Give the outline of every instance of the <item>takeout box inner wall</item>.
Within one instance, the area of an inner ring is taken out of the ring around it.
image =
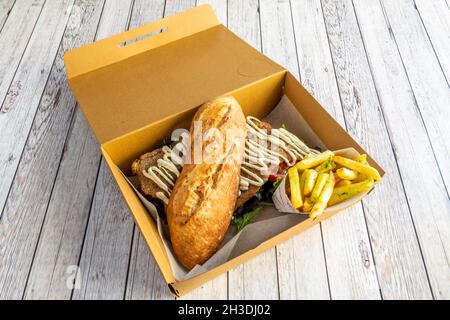
[[[140,155],[162,145],[163,140],[169,138],[173,129],[180,127],[189,128],[190,122],[197,108],[205,101],[224,94],[232,94],[241,105],[245,114],[264,118],[274,107],[285,93],[297,109],[328,148],[333,150],[352,147],[362,153],[366,153],[298,82],[291,74],[240,39],[218,22],[210,6],[205,5],[72,51],[65,55],[69,84],[101,145],[102,152],[143,236],[151,250],[166,282],[170,283],[175,294],[183,294],[289,238],[334,213],[330,213],[314,221],[308,219],[240,256],[194,278],[180,282],[175,281],[162,241],[159,237],[155,223],[121,173],[129,174],[132,161]],[[168,28],[165,32],[123,47],[117,45],[164,27]],[[382,170],[369,156],[369,162],[383,174]]]
[[[166,117],[166,118],[150,124],[142,128],[103,144],[104,149],[106,150],[116,165],[126,174],[130,173],[131,163],[142,154],[153,150],[163,145],[163,140],[168,141],[173,130],[179,128],[189,129],[193,117],[199,106],[186,111]],[[282,94],[283,87],[285,76],[285,71],[282,71],[246,86],[237,89],[230,92],[222,92],[218,95],[229,94],[234,96],[240,104],[245,115],[252,115],[261,118],[270,112],[278,102]]]

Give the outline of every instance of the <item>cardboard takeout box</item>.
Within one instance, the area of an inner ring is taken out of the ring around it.
[[[172,293],[180,296],[231,269],[336,213],[328,212],[315,220],[308,219],[268,240],[255,248],[207,272],[185,281],[177,281],[173,274],[161,239],[156,229],[155,223],[136,194],[121,173],[129,174],[132,161],[142,154],[160,146],[163,140],[177,127],[188,127],[197,108],[207,100],[226,94],[232,94],[241,105],[245,114],[262,118],[271,111],[284,94],[288,97],[301,115],[330,150],[335,150],[352,147],[361,153],[366,153],[358,144],[325,110],[288,71],[259,52],[218,22],[212,8],[208,5],[203,5],[187,11],[67,52],[65,58],[68,82],[101,146],[101,150],[140,230],[146,241]],[[384,174],[379,165],[369,156],[369,163]]]

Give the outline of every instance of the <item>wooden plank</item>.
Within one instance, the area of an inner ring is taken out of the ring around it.
[[[182,11],[192,8],[196,5],[196,0],[166,0],[164,15],[165,17],[169,16],[174,15]]]
[[[72,131],[85,131],[84,135],[70,141],[64,146],[66,137],[70,127],[76,102],[67,85],[63,57],[64,51],[90,42],[94,39],[104,3],[94,0],[84,1],[79,0],[75,4],[47,84],[18,169],[19,174],[14,181],[12,189],[12,194],[19,192],[25,201],[15,210],[22,211],[32,211],[37,215],[35,199],[43,203],[49,202],[48,207],[42,206],[47,211],[29,276],[24,297],[28,299],[70,299],[71,289],[66,286],[68,265],[77,265],[93,191],[98,165],[98,161],[92,161],[93,157],[99,158],[97,150],[92,148],[89,156],[79,157],[79,154],[85,154],[84,146],[95,143],[85,123],[81,121],[79,115],[74,122]],[[27,228],[41,228],[37,224]],[[36,199],[36,194],[41,194],[40,200]]]
[[[279,299],[276,254],[276,249],[271,249],[230,271],[228,279],[229,283],[229,299]],[[261,50],[261,33],[258,1],[228,1],[228,27],[239,36],[259,50]]]
[[[166,283],[145,241],[136,226],[134,233],[132,250],[131,254],[126,293],[125,299],[130,300],[173,300],[174,296],[170,294]]]
[[[149,23],[162,18],[164,14],[165,0],[134,0],[133,9],[131,15],[129,27],[130,29],[138,27]]]
[[[450,9],[444,0],[415,0],[415,5],[426,30],[445,76],[448,84],[450,81],[450,59],[449,55],[450,51]]]
[[[40,10],[41,2],[29,8],[25,7],[15,6],[10,18],[7,22],[1,35],[0,46],[2,54],[0,60],[0,74],[4,74],[0,87],[0,101],[3,101],[0,114],[0,147],[2,151],[0,155],[0,172],[2,176],[0,183],[0,208],[4,207],[7,195],[22,151],[38,104],[63,33],[69,14],[67,10],[71,8],[72,0],[67,0],[62,2],[47,4]],[[32,31],[34,24],[23,23],[22,21],[37,19],[39,15],[39,19],[27,46],[28,38]],[[26,15],[16,13],[20,8],[27,11]],[[24,33],[17,33],[12,30],[25,28]],[[18,18],[19,28],[13,21]],[[20,60],[20,55],[26,47],[25,53]],[[20,64],[16,71],[19,60]],[[20,41],[18,37],[23,37]]]
[[[298,78],[299,74],[298,64],[291,12],[290,8],[290,4],[288,0],[280,0],[274,1],[260,0],[260,20],[261,24],[262,52],[273,60],[281,64],[294,75]]]
[[[214,8],[215,12],[218,17],[219,21],[226,26],[228,21],[228,17],[227,0],[197,0],[197,5],[205,4],[209,4]]]
[[[81,275],[81,283],[80,288],[74,290],[73,299],[79,300],[84,299],[102,299],[124,299],[128,265],[133,232],[133,220],[113,178],[105,162],[102,160],[97,182],[89,221],[79,267]]]
[[[126,294],[125,298],[131,300],[154,299],[174,299],[170,293],[159,269],[150,251],[137,227],[135,227],[131,252],[130,262],[127,280]],[[135,0],[129,28],[133,28],[162,18],[164,13],[165,1],[163,0],[156,1],[152,0]]]
[[[9,19],[5,21],[0,36],[0,51],[2,54],[0,57],[0,102],[3,102],[7,94],[16,71],[30,38],[45,2],[44,0],[31,1],[23,0],[17,0],[15,5],[9,14]]]
[[[322,231],[330,291],[332,299],[380,299],[380,293],[364,216],[361,205],[357,205],[330,219],[322,222]],[[306,1],[291,1],[292,13],[300,72],[302,82],[311,94],[315,96],[340,124],[345,127],[345,123],[334,71],[320,0],[310,0]],[[307,282],[304,277],[317,277],[316,270],[317,266],[311,264],[304,267],[300,266],[293,269],[299,273],[299,281],[289,281],[290,273],[284,272],[286,285],[280,286],[281,292],[285,291],[290,295],[296,291],[302,293],[301,289]],[[316,278],[313,283],[306,288],[307,292],[313,292],[319,289],[317,285],[319,282]],[[316,293],[318,297],[325,297],[324,279],[322,279],[321,290]],[[310,243],[305,243],[303,250],[313,250]],[[302,255],[297,245],[293,247],[297,254]],[[299,298],[304,298],[305,294],[300,294]],[[296,264],[303,259],[296,259]]]
[[[447,193],[450,197],[450,163],[448,159],[450,152],[450,127],[447,122],[450,117],[450,90],[422,23],[412,2],[403,0],[399,1],[390,1],[382,2],[384,13],[399,51],[425,125],[447,189]]]
[[[13,6],[14,6],[15,0],[5,0],[0,3],[0,32],[1,32],[5,22],[8,18]]]
[[[323,0],[323,11],[339,89],[348,131],[359,140],[366,149],[381,165],[387,173],[384,178],[371,195],[364,199],[363,203],[379,281],[383,298],[392,299],[410,298],[427,299],[432,297],[425,269],[410,213],[396,162],[376,92],[351,1]]]
[[[46,82],[72,7],[72,1],[49,2],[45,5],[29,44],[13,81],[13,88],[18,89],[10,92],[3,106],[4,113],[0,114],[0,147],[2,151],[0,155],[0,167],[2,171],[2,177],[0,188],[2,214],[0,222],[0,252],[2,264],[0,266],[0,298],[21,298],[22,296],[35,247],[47,204],[46,195],[52,185],[42,186],[40,192],[33,193],[32,199],[25,198],[21,194],[28,192],[29,185],[19,185],[21,180],[28,179],[35,180],[39,173],[34,167],[28,176],[18,170],[16,185],[11,190],[6,203],[5,201],[23,149]],[[25,204],[31,200],[35,201],[33,207]],[[31,159],[23,159],[23,162],[30,162]]]
[[[390,34],[380,4],[365,0],[359,0],[354,2],[355,9],[375,83],[389,130],[406,193],[425,262],[435,298],[440,299],[450,299],[450,274],[448,257],[450,252],[450,204],[433,153],[429,140],[405,71],[394,40]]]
[[[260,30],[259,7],[258,1],[254,0],[248,1],[228,0],[228,28],[248,43],[261,51],[261,34]]]
[[[82,250],[79,265],[80,279],[80,286],[73,290],[72,299],[124,299],[130,251],[133,232],[133,221],[119,191],[105,162],[101,161],[95,191]],[[119,33],[127,29],[132,7],[132,1],[121,1],[107,0],[102,14],[97,39],[101,39],[113,34]],[[98,163],[100,156],[97,143],[86,145],[85,150],[90,152],[95,149],[96,154],[92,156],[91,161]],[[85,132],[72,131],[69,136],[69,140],[76,139]],[[77,154],[78,158],[88,156],[90,154]],[[85,121],[78,108],[77,113]],[[89,174],[95,175],[94,171]]]
[[[318,225],[307,232],[293,238],[278,246],[276,252],[278,271],[280,298],[299,299],[325,299],[329,298],[329,293],[320,226]],[[282,65],[298,78],[299,72],[295,39],[293,28],[291,11],[289,1],[283,0],[281,1],[260,1],[260,8],[262,51],[271,58]]]
[[[71,136],[65,145],[62,159],[55,182],[48,208],[29,278],[24,299],[70,299],[74,285],[79,285],[75,277],[79,261],[95,185],[100,157],[95,138],[82,114],[77,109],[75,113],[71,129]]]

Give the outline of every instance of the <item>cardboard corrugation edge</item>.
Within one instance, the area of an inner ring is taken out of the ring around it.
[[[69,51],[64,54],[64,59],[68,80],[97,69],[116,63],[140,53],[154,49],[205,30],[221,24],[216,16],[212,7],[208,4],[204,4],[199,6],[165,18],[95,42]],[[130,41],[144,37],[158,31],[162,31],[161,32],[127,45],[120,45]],[[175,25],[183,25],[183,28],[176,28]]]

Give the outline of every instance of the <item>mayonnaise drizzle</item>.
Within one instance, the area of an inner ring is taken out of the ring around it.
[[[267,176],[276,170],[281,162],[285,162],[289,166],[293,165],[307,154],[318,153],[318,151],[311,149],[296,136],[283,128],[275,129],[271,129],[269,135],[268,130],[260,128],[257,124],[262,122],[253,116],[247,116],[247,124],[248,136],[245,143],[244,154],[244,158],[241,165],[240,192],[249,189],[250,185],[261,186],[265,183]],[[158,159],[157,164],[143,171],[143,174],[157,185],[162,191],[157,192],[155,195],[167,205],[176,180],[180,174],[180,172],[171,157],[176,154],[167,146],[163,146],[162,150],[164,154],[162,159]]]
[[[147,170],[143,170],[143,174],[148,178],[154,182],[157,186],[163,190],[162,192],[157,192],[155,195],[167,205],[171,192],[180,173],[178,169],[174,163],[172,157],[172,150],[167,146],[163,146],[162,150],[164,154],[162,159],[158,159],[156,166],[150,166]]]
[[[304,156],[311,153],[316,153],[316,151],[311,149],[293,134],[283,128],[275,129],[271,129],[269,134],[267,129],[260,128],[258,125],[261,121],[255,117],[247,116],[247,126],[249,138],[247,139],[245,144],[244,159],[241,166],[241,171],[246,174],[240,178],[240,191],[248,190],[251,185],[258,186],[262,186],[266,180],[262,177],[267,177],[273,170],[277,168],[280,162],[285,162],[288,166],[292,166],[299,160],[303,159]],[[256,175],[255,171],[260,173]]]

